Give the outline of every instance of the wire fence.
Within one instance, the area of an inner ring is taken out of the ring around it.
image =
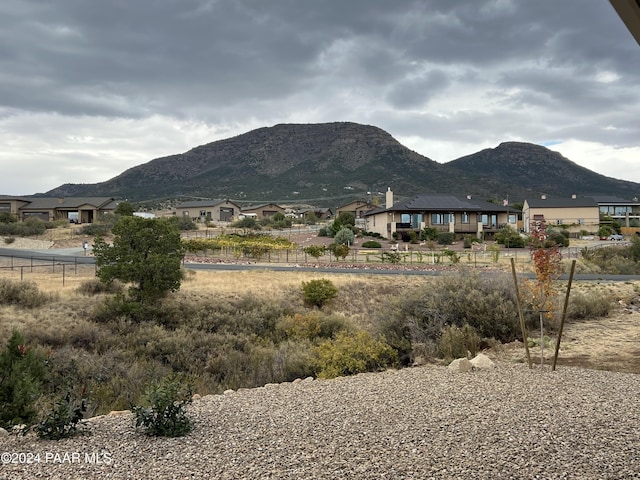
[[[39,255],[35,256],[0,255],[0,270],[2,277],[7,278],[19,279],[21,281],[39,278],[45,276],[50,283],[52,280],[62,286],[67,286],[70,279],[83,279],[88,276],[95,275],[96,269],[95,265],[86,258],[82,257],[72,257]]]

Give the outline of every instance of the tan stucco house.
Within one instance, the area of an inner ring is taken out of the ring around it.
[[[524,231],[528,233],[536,222],[544,221],[547,227],[561,227],[572,233],[577,233],[584,230],[591,234],[597,233],[600,224],[599,209],[597,201],[591,197],[550,198],[544,195],[539,198],[528,199],[524,201],[522,213]]]
[[[255,216],[255,218],[259,219],[271,217],[277,213],[281,213],[284,215],[286,211],[284,208],[272,203],[267,203],[269,204],[264,204],[252,206],[247,207],[242,209],[242,215],[249,216]]]
[[[369,211],[373,210],[376,206],[370,203],[361,200],[357,200],[348,203],[341,206],[337,207],[336,212],[337,217],[343,212],[350,213],[357,219],[364,218],[364,214]]]
[[[215,200],[191,201],[184,202],[175,207],[174,215],[183,217],[187,217],[195,221],[206,222],[204,221],[227,222],[232,222],[238,219],[241,209],[239,205],[229,200],[213,199]]]
[[[8,212],[20,221],[35,217],[47,222],[58,220],[74,221],[78,223],[92,223],[99,219],[102,214],[113,213],[119,203],[112,197],[68,197],[64,198],[40,197],[18,197],[0,196],[0,212]]]
[[[459,196],[443,193],[422,194],[396,204],[394,203],[393,192],[389,189],[386,193],[386,203],[384,207],[374,209],[364,214],[368,231],[375,232],[390,240],[395,232],[401,234],[412,230],[417,233],[425,227],[432,227],[442,232],[449,232],[457,234],[471,234],[481,238],[484,233],[492,234],[497,232],[507,224],[517,230],[517,214],[520,212],[506,205],[500,205],[475,199],[470,196]]]

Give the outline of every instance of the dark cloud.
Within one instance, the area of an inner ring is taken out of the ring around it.
[[[640,128],[635,120],[640,107],[640,50],[607,1],[561,0],[404,0],[393,2],[386,0],[213,0],[84,2],[77,0],[4,0],[0,6],[0,118],[58,115],[81,120],[89,117],[111,122],[145,122],[152,118],[166,118],[166,129],[172,129],[171,122],[194,122],[209,125],[210,131],[235,133],[284,121],[313,122],[347,120],[378,125],[399,137],[470,145],[511,137],[527,141],[574,140],[639,149]],[[27,138],[29,133],[13,131],[14,123],[0,124],[8,137]]]

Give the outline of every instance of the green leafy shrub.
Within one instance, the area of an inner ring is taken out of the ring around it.
[[[35,403],[42,391],[42,386],[46,373],[46,358],[40,352],[25,345],[24,336],[18,331],[14,330],[5,348],[0,354],[0,427],[9,428],[13,425],[22,424],[31,425],[36,417]]]
[[[320,258],[324,254],[326,250],[325,246],[314,245],[310,245],[303,248],[304,253],[309,255],[316,259]]]
[[[11,244],[15,242],[15,237],[14,237],[8,236],[10,237],[4,237],[4,243],[7,244]]]
[[[383,263],[386,261],[393,264],[397,264],[401,262],[402,258],[402,256],[399,252],[395,251],[391,251],[387,252],[382,252],[381,258]]]
[[[9,279],[0,279],[0,304],[7,305],[16,305],[25,308],[37,308],[52,300],[56,295],[39,291],[36,283],[31,281],[16,281]]]
[[[440,232],[439,234],[438,232],[437,240],[438,244],[443,245],[452,245],[455,239],[455,234],[452,232]]]
[[[434,227],[424,227],[421,231],[419,236],[420,240],[429,240],[433,241],[437,240],[439,233],[438,229]]]
[[[316,280],[311,280],[307,282],[302,281],[302,288],[304,301],[305,305],[316,306],[320,308],[337,295],[338,291],[333,282],[327,279],[318,279]]]
[[[38,437],[50,440],[57,440],[74,436],[80,433],[86,433],[82,423],[87,407],[87,398],[82,398],[79,400],[73,399],[70,391],[56,402],[54,407],[44,419],[35,426],[35,431]]]
[[[188,382],[184,382],[176,375],[170,375],[158,383],[154,381],[145,396],[150,406],[133,406],[132,411],[135,418],[135,427],[144,429],[146,434],[150,436],[175,437],[184,436],[192,430],[192,423],[186,413],[186,406],[192,402],[192,385]]]
[[[397,352],[383,340],[376,340],[366,331],[361,330],[354,333],[346,332],[339,332],[334,339],[325,341],[317,347],[318,358],[317,362],[318,374],[319,378],[334,378],[339,376],[350,375],[370,371],[378,371],[389,366],[395,365],[397,361]]]
[[[372,240],[371,240],[364,242],[362,245],[363,248],[381,248],[382,246],[379,242]]]
[[[348,245],[344,244],[336,244],[334,243],[329,246],[330,249],[335,256],[344,260],[349,253],[350,250]]]

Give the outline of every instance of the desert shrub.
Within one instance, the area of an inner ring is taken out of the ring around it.
[[[57,295],[41,292],[38,288],[36,283],[31,281],[16,281],[9,279],[0,279],[0,304],[7,305],[16,305],[25,308],[37,308],[54,299]]]
[[[44,419],[35,426],[36,435],[40,438],[51,440],[58,440],[71,437],[86,431],[82,422],[87,408],[87,398],[75,399],[69,391],[65,396],[57,400],[51,411],[46,415]]]
[[[457,358],[465,357],[469,351],[474,357],[478,350],[480,339],[475,329],[467,324],[460,327],[452,325],[442,331],[442,333],[437,343],[437,351],[440,357],[450,360]]]
[[[176,375],[171,375],[158,383],[152,383],[147,392],[146,397],[149,406],[132,406],[132,412],[135,416],[135,428],[143,428],[146,434],[150,436],[175,437],[184,436],[192,430],[192,423],[186,413],[186,406],[192,402],[192,384],[184,381]]]
[[[318,237],[328,237],[330,232],[330,230],[326,227],[321,227],[318,231]]]
[[[379,242],[372,240],[371,240],[364,242],[362,245],[363,248],[381,248],[382,246]]]
[[[351,229],[346,227],[342,227],[334,236],[334,243],[337,245],[353,245],[354,241],[354,233]]]
[[[315,311],[302,314],[289,315],[282,318],[278,326],[286,338],[293,339],[301,339],[310,340],[331,338],[337,333],[348,328],[347,324],[344,318],[336,315],[324,315],[320,312]]]
[[[495,237],[496,243],[504,245],[509,248],[523,248],[525,245],[525,239],[521,236],[517,230],[509,226],[504,226],[500,231],[496,233]]]
[[[354,333],[344,332],[338,333],[334,339],[323,342],[317,348],[317,361],[318,377],[323,378],[332,378],[340,376],[349,375],[370,371],[378,371],[386,367],[395,365],[397,361],[397,352],[383,340],[375,340],[368,332],[361,330]]]
[[[81,226],[83,227],[79,230],[81,235],[95,236],[106,235],[111,232],[112,224],[104,223],[92,223]]]
[[[437,240],[438,244],[443,245],[452,245],[455,239],[455,234],[452,232],[440,232],[437,236]]]
[[[434,241],[437,240],[439,232],[437,228],[433,227],[424,227],[421,231],[419,236],[420,240],[430,240]]]
[[[8,236],[10,237],[4,237],[4,243],[7,244],[11,244],[15,242],[15,237],[14,237]]]
[[[197,230],[198,226],[193,222],[191,218],[184,216],[174,216],[168,218],[168,221],[175,226],[178,230],[182,231],[186,231]]]
[[[31,425],[36,417],[36,401],[41,394],[43,382],[46,375],[46,358],[40,351],[25,345],[24,336],[15,329],[5,347],[0,353],[0,426],[6,428],[19,424]]]
[[[605,317],[610,313],[613,303],[611,296],[605,292],[590,292],[586,294],[580,291],[571,293],[567,310],[567,318],[572,320]],[[558,311],[562,311],[559,307]]]
[[[76,290],[79,293],[83,295],[90,296],[102,294],[116,294],[124,292],[122,284],[116,281],[105,283],[96,278],[94,279],[86,280],[81,283]]]
[[[456,252],[452,250],[446,249],[442,250],[442,254],[450,259],[451,263],[456,264],[460,263],[461,256]]]
[[[324,254],[326,250],[325,246],[314,245],[310,245],[303,248],[304,253],[309,255],[316,259],[320,258]]]
[[[311,280],[307,282],[302,282],[303,299],[305,304],[311,306],[316,306],[321,309],[325,304],[337,295],[338,291],[333,282],[327,279],[318,279],[316,280]]]
[[[390,344],[398,351],[401,361],[406,364],[410,363],[416,355],[415,349],[418,345],[422,351],[431,350],[445,328],[452,326],[462,327],[466,324],[475,329],[480,338],[494,338],[500,341],[507,342],[514,340],[520,332],[515,291],[508,275],[483,276],[473,273],[463,273],[439,278],[416,292],[399,299],[385,310],[377,313],[380,317],[381,332]]]
[[[402,256],[399,252],[395,251],[391,251],[387,252],[386,251],[381,253],[381,259],[383,263],[386,261],[393,264],[397,264],[401,262],[402,258]]]

